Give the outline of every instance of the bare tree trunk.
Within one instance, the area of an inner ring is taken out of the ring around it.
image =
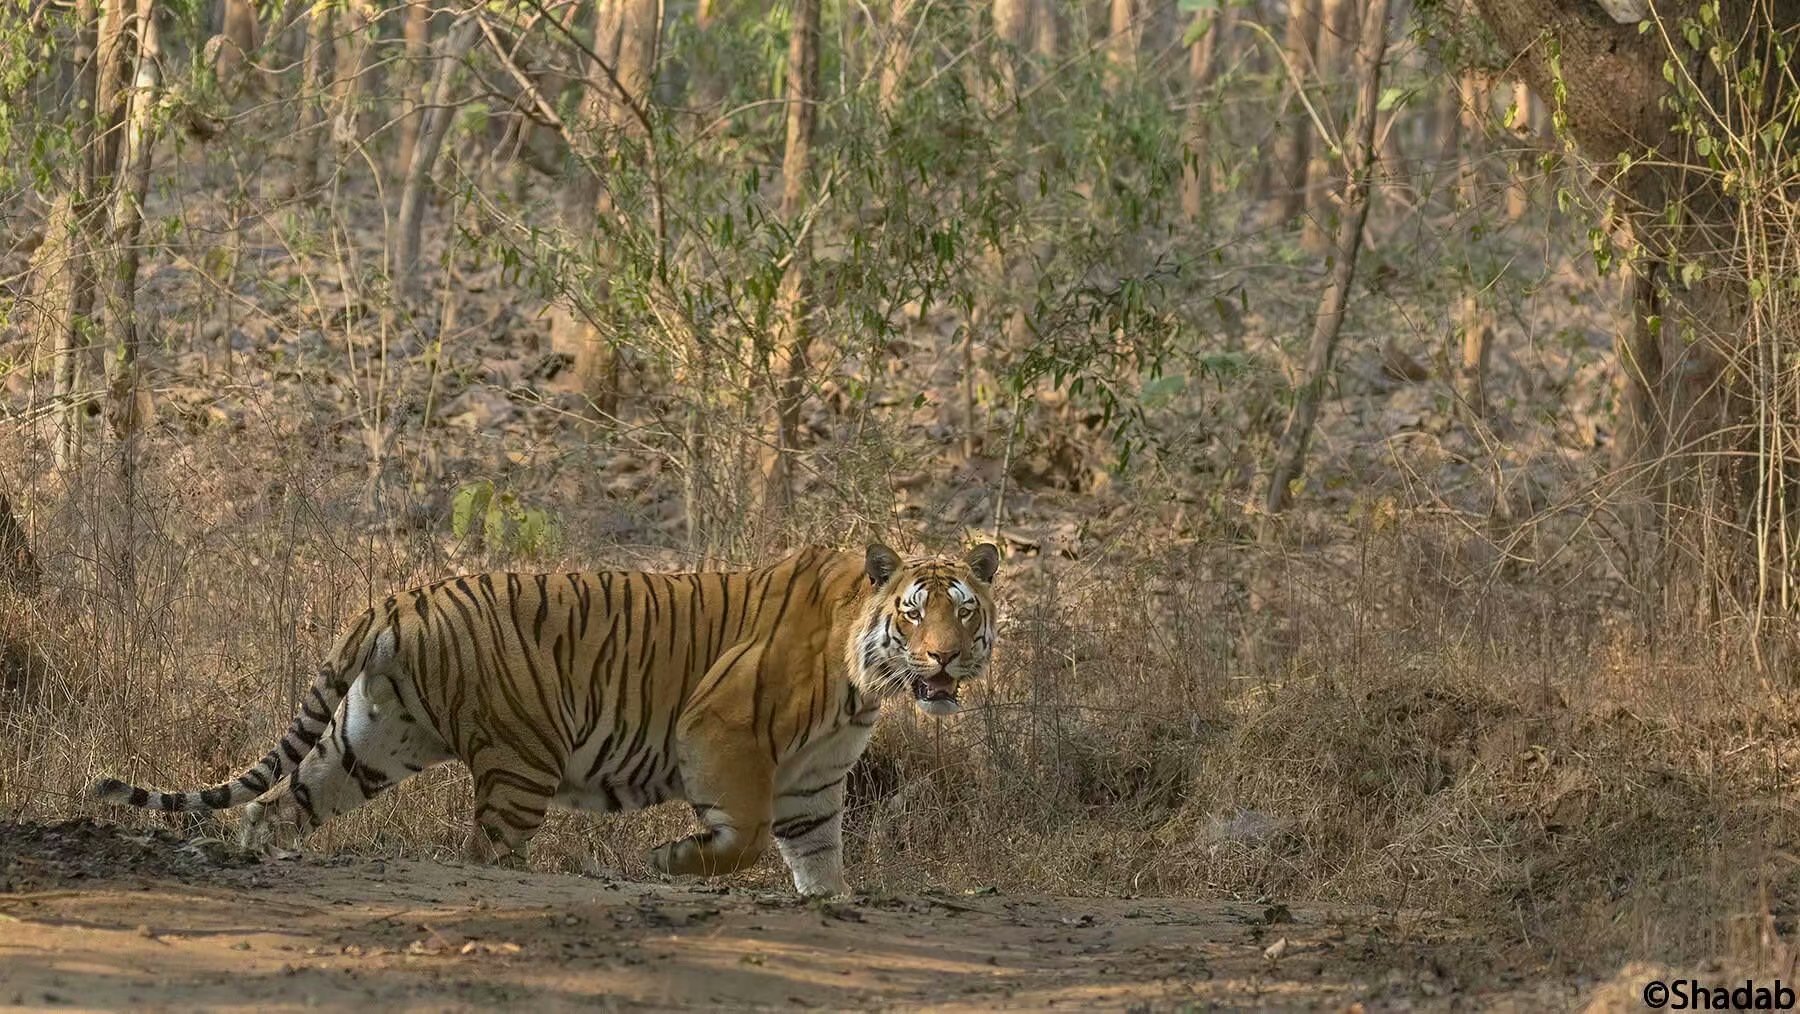
[[[361,96],[369,87],[371,45],[370,37],[379,19],[379,12],[373,7],[373,0],[346,0],[338,14],[331,22],[337,30],[330,38],[333,49],[333,88],[336,107],[334,134],[361,145],[366,136],[361,124]]]
[[[1649,631],[1658,601],[1654,591],[1666,576],[1663,537],[1666,532],[1671,491],[1663,488],[1669,469],[1667,422],[1660,409],[1660,398],[1667,376],[1656,322],[1662,315],[1657,280],[1659,267],[1654,261],[1638,262],[1627,258],[1620,274],[1624,285],[1621,327],[1615,337],[1615,352],[1619,361],[1620,406],[1612,459],[1622,493],[1620,510],[1634,539],[1624,540],[1626,575],[1641,597],[1640,616]]]
[[[299,116],[293,141],[297,167],[295,179],[295,192],[304,198],[310,197],[319,187],[318,169],[328,134],[325,128],[326,83],[333,15],[331,5],[319,5],[308,14],[303,59]]]
[[[1328,123],[1338,123],[1341,102],[1338,98],[1336,84],[1342,77],[1346,54],[1349,48],[1348,35],[1353,25],[1351,0],[1320,0],[1320,20],[1316,31],[1315,68],[1320,85],[1320,109],[1326,113]],[[1301,248],[1315,255],[1325,253],[1331,244],[1330,222],[1338,172],[1333,163],[1333,154],[1318,138],[1310,147],[1304,187],[1306,208],[1302,227]]]
[[[996,55],[1002,93],[1008,96],[1016,94],[1019,83],[1020,58],[1030,47],[1033,10],[1032,0],[993,0],[992,11],[995,34],[1001,44]]]
[[[994,330],[1010,330],[1015,315],[1008,313],[1003,303],[1011,266],[1006,251],[989,244],[982,249],[978,261],[982,283],[963,329],[956,353],[960,359],[960,413],[946,412],[953,426],[960,426],[963,459],[972,459],[977,451],[977,348],[984,335],[991,337]],[[1003,116],[1003,110],[1014,100],[1025,64],[1022,58],[1033,42],[1032,20],[1035,13],[1031,0],[994,0],[991,10],[997,45],[990,50],[993,75],[1000,83],[998,88],[983,88],[980,83],[988,80],[977,65],[970,64],[971,91],[983,95],[987,111],[1002,132],[1009,131],[1011,121]],[[1016,175],[1011,182],[1015,187],[1019,184]]]
[[[1060,15],[1058,0],[1038,0],[1034,20],[1036,29],[1033,40],[1033,48],[1038,57],[1047,63],[1056,59],[1060,51],[1061,28],[1059,19]]]
[[[1282,435],[1267,494],[1266,513],[1271,516],[1282,514],[1290,503],[1292,481],[1301,474],[1321,398],[1331,378],[1334,357],[1370,205],[1369,185],[1374,159],[1374,129],[1378,114],[1382,63],[1386,49],[1388,0],[1371,0],[1364,12],[1357,54],[1358,99],[1346,156],[1347,172],[1343,187],[1343,213],[1337,233],[1337,256],[1314,323],[1304,373],[1292,412]]]
[[[134,406],[139,337],[135,298],[140,257],[139,243],[155,136],[154,112],[159,84],[160,39],[155,19],[154,0],[136,0],[137,11],[131,24],[133,48],[133,86],[126,99],[119,177],[110,213],[109,258],[113,260],[104,322],[105,345],[118,356],[110,385],[114,399],[109,411],[116,435],[126,439],[140,421]]]
[[[592,76],[601,87],[598,93],[607,108],[607,120],[618,128],[636,130],[638,126],[629,108],[631,102],[648,102],[659,53],[663,15],[663,0],[605,0],[601,31],[612,40],[599,51],[615,53],[614,71],[629,98],[622,96],[596,70]]]
[[[793,456],[797,448],[800,410],[803,403],[808,340],[807,323],[811,239],[802,221],[812,187],[812,149],[819,95],[820,0],[795,0],[785,89],[786,109],[786,141],[782,166],[783,184],[779,215],[797,239],[780,283],[775,314],[776,328],[768,369],[773,396],[763,450],[764,510],[790,505],[793,493]]]
[[[1461,407],[1471,424],[1487,415],[1486,376],[1494,327],[1492,314],[1484,308],[1481,291],[1486,281],[1471,270],[1470,277],[1466,277],[1459,310],[1461,353],[1458,374]],[[1488,90],[1473,74],[1465,73],[1461,78],[1460,131],[1466,142],[1459,165],[1458,180],[1459,203],[1466,214],[1472,213],[1481,200],[1478,157],[1481,147],[1483,113],[1488,101]]]
[[[914,27],[910,20],[916,0],[889,0],[890,13],[879,59],[878,104],[883,116],[890,116],[902,97],[906,78],[911,65]]]
[[[605,88],[608,121],[618,133],[647,145],[653,143],[631,108],[633,102],[647,108],[655,86],[665,12],[663,0],[611,0],[616,12],[617,32],[615,72],[619,86]],[[609,417],[616,412],[621,374],[619,350],[613,341],[590,321],[584,344],[585,356],[576,364],[601,412]],[[596,198],[594,219],[615,214],[611,190],[601,187]],[[610,299],[601,299],[602,305],[610,304]]]
[[[1236,8],[1227,4],[1210,14],[1196,14],[1193,31],[1202,31],[1189,47],[1190,108],[1185,119],[1184,171],[1180,194],[1183,215],[1190,222],[1198,221],[1208,209],[1213,188],[1210,144],[1212,107],[1212,87],[1236,22]],[[1199,30],[1204,18],[1206,27]]]
[[[1133,0],[1109,0],[1108,35],[1106,50],[1108,66],[1107,82],[1109,88],[1116,89],[1124,83],[1135,69],[1139,37]]]
[[[127,95],[118,179],[111,208],[108,252],[112,263],[104,323],[105,346],[118,356],[110,383],[113,401],[109,409],[115,434],[124,439],[134,432],[140,420],[134,403],[139,337],[135,298],[140,256],[139,244],[154,141],[154,112],[159,84],[160,39],[155,20],[154,0],[136,0],[137,11],[131,24],[133,48],[133,87]]]
[[[331,33],[328,37],[331,89],[331,134],[338,144],[363,144],[365,135],[362,129],[362,96],[367,88],[367,71],[369,67],[369,35],[378,19],[372,0],[347,0],[331,15]]]
[[[1528,85],[1521,79],[1513,82],[1513,131],[1519,142],[1507,191],[1507,216],[1512,222],[1523,219],[1529,208],[1528,176],[1534,171],[1532,150],[1536,137],[1533,97]]]
[[[423,216],[430,175],[455,112],[451,102],[451,82],[456,69],[473,44],[479,32],[478,12],[467,15],[448,32],[438,55],[428,103],[422,111],[419,141],[406,175],[397,221],[398,240],[392,269],[397,289],[407,298],[417,297],[421,289],[419,264]]]
[[[1419,188],[1413,176],[1414,168],[1411,162],[1407,138],[1415,132],[1422,117],[1420,110],[1411,102],[1401,102],[1393,108],[1385,122],[1378,122],[1377,129],[1381,174],[1386,188],[1403,194],[1407,201],[1415,201]],[[1407,27],[1412,14],[1411,4],[1406,0],[1394,0],[1390,7],[1390,19],[1402,36],[1411,30]],[[1406,67],[1417,64],[1418,54],[1415,48],[1397,56],[1389,75],[1390,79],[1408,76]]]
[[[592,291],[552,308],[552,344],[574,358],[574,373],[592,410],[603,419],[616,415],[621,367],[614,342],[600,318],[609,302],[609,252],[590,242],[601,235],[600,222],[614,215],[611,192],[595,173],[581,174],[566,187],[561,197],[563,223],[575,245],[591,258]],[[608,147],[621,136],[645,140],[642,126],[632,108],[634,103],[646,103],[652,91],[660,47],[663,12],[662,0],[598,0],[595,9],[595,60],[590,59],[580,108],[583,128],[594,136],[606,138]]]
[[[423,96],[423,82],[427,80],[431,17],[430,0],[407,0],[403,18],[404,60],[398,91],[402,102],[413,96]],[[400,117],[398,136],[391,175],[402,177],[411,165],[418,137],[422,110],[415,108],[405,110]]]
[[[110,255],[113,260],[105,320],[106,345],[117,355],[109,385],[108,419],[120,444],[118,464],[124,530],[120,541],[117,579],[128,603],[135,598],[135,533],[138,437],[149,410],[147,394],[138,386],[140,334],[135,295],[138,275],[143,214],[155,137],[154,113],[159,85],[160,42],[154,0],[137,0],[131,36],[134,81],[126,99],[119,177],[111,213]]]
[[[1272,206],[1272,218],[1277,225],[1291,222],[1305,207],[1306,175],[1314,125],[1305,110],[1301,91],[1312,76],[1314,41],[1318,33],[1320,0],[1289,0],[1289,10],[1284,39],[1283,58],[1287,66],[1282,113],[1283,121],[1277,135],[1274,155],[1276,192]]]
[[[87,354],[95,293],[95,273],[92,260],[97,246],[93,234],[100,174],[98,159],[100,53],[98,44],[102,15],[94,0],[81,0],[77,7],[78,31],[74,59],[77,64],[77,101],[71,141],[77,154],[75,174],[69,193],[60,198],[50,217],[50,231],[65,245],[60,290],[54,361],[55,424],[52,443],[54,460],[59,469],[71,469],[79,459],[82,412],[79,396],[81,365]]]
[[[248,0],[223,0],[223,14],[220,34],[208,42],[207,49],[216,79],[228,95],[235,96],[256,84],[261,75],[254,66],[246,66],[261,45],[261,32],[256,10]]]

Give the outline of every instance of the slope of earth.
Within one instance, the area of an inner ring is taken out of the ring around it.
[[[1420,1009],[1567,1008],[1580,997],[1579,984],[1534,982],[1488,960],[1478,932],[1426,914],[1335,911],[1168,899],[1074,899],[979,896],[864,897],[826,905],[727,888],[621,883],[571,876],[408,861],[341,858],[262,863],[219,846],[74,820],[60,825],[0,824],[0,1005],[39,1009],[295,1009],[304,1007],[457,1010],[611,1008],[1170,1008],[1190,1006]]]

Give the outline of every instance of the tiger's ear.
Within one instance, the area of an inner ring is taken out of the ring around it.
[[[974,547],[967,553],[965,560],[976,577],[984,583],[991,583],[997,571],[999,563],[999,554],[996,546],[990,543],[983,543]]]
[[[867,547],[865,561],[865,571],[873,587],[878,588],[884,586],[901,565],[901,560],[895,552],[881,543],[872,543]]]

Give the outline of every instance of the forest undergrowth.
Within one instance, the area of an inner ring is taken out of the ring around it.
[[[1612,355],[1631,281],[1597,269],[1593,234],[1562,198],[1582,186],[1546,138],[1451,109],[1460,143],[1415,128],[1442,79],[1408,36],[1395,42],[1390,130],[1414,155],[1380,177],[1334,374],[1293,507],[1271,518],[1258,484],[1288,414],[1329,257],[1312,240],[1336,215],[1327,202],[1270,225],[1257,158],[1284,76],[1245,47],[1199,98],[1219,146],[1198,215],[1157,217],[1144,206],[1176,203],[1193,122],[1159,80],[1193,42],[1146,48],[1139,91],[1099,84],[1121,73],[1098,42],[1078,69],[1104,104],[1063,104],[1060,78],[995,99],[981,80],[919,82],[917,109],[875,122],[841,94],[826,111],[836,209],[777,229],[767,219],[773,127],[681,126],[717,148],[647,154],[629,125],[612,169],[634,188],[598,253],[532,218],[563,199],[551,184],[494,153],[524,150],[492,96],[459,107],[420,234],[416,280],[385,268],[396,230],[385,126],[338,152],[311,187],[280,143],[293,109],[254,91],[235,100],[232,132],[211,132],[207,102],[160,155],[137,294],[145,367],[126,441],[103,395],[80,407],[86,455],[63,464],[33,273],[56,243],[50,203],[28,186],[12,192],[3,261],[9,311],[0,338],[0,476],[42,572],[38,588],[0,586],[0,815],[39,820],[96,812],[81,788],[102,771],[169,788],[211,783],[259,757],[291,717],[323,651],[348,618],[396,588],[470,570],[753,565],[804,543],[942,548],[980,537],[1001,542],[1000,631],[991,677],[954,720],[889,709],[852,781],[848,873],[862,890],[1167,895],[1366,906],[1375,919],[1428,910],[1465,918],[1499,948],[1565,970],[1610,971],[1623,956],[1682,964],[1724,954],[1781,963],[1798,926],[1793,780],[1800,744],[1791,659],[1719,618],[1662,610],[1615,471],[1620,385]],[[769,329],[803,234],[814,247],[809,386],[792,407],[793,502],[772,513],[744,509],[763,422],[740,390],[728,335]],[[315,834],[311,848],[452,858],[467,828],[467,775],[447,767],[406,784]],[[533,846],[535,866],[645,879],[644,849],[689,826],[684,806],[619,817],[554,815]],[[663,91],[728,86],[700,80],[714,40],[674,37]],[[608,391],[563,338],[573,313],[617,354]],[[106,818],[228,837],[235,818],[106,812]],[[1470,325],[1490,330],[1476,412],[1460,362]],[[707,238],[666,257],[651,227],[677,197],[672,232]],[[725,39],[761,59],[778,45],[754,24]],[[912,151],[972,132],[986,143],[926,156]],[[777,886],[777,859],[739,881]]]

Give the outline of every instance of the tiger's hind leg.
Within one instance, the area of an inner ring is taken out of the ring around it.
[[[704,751],[683,751],[681,769],[684,791],[703,827],[701,831],[652,849],[648,858],[658,872],[675,875],[718,876],[742,870],[754,864],[766,850],[770,839],[773,776],[762,745],[747,736],[744,743],[716,743]]]
[[[560,780],[545,764],[533,762],[512,749],[493,744],[468,761],[474,784],[473,826],[465,849],[469,861],[518,868],[525,864],[529,842],[542,823]]]
[[[769,845],[773,809],[774,765],[757,731],[756,669],[760,662],[760,649],[751,649],[716,667],[700,684],[678,722],[676,752],[683,793],[704,826],[702,831],[652,849],[648,859],[658,872],[677,875],[718,876],[747,868],[757,861]]]
[[[296,847],[300,839],[335,815],[352,810],[389,787],[451,756],[434,730],[415,719],[397,695],[390,678],[361,676],[354,681],[336,710],[330,726],[292,774],[267,795],[245,807],[243,844],[277,853]]]

